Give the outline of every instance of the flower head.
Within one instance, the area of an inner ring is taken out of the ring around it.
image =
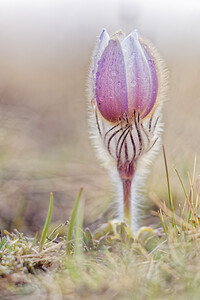
[[[102,116],[108,121],[112,123],[116,123],[120,120],[129,120],[130,123],[134,118],[134,111],[136,111],[140,114],[141,118],[145,118],[152,110],[155,104],[157,95],[158,84],[155,64],[153,59],[146,46],[139,39],[137,31],[134,31],[126,37],[121,34],[116,34],[110,38],[105,29],[100,36],[98,48],[93,71],[93,81],[95,97],[98,109]]]

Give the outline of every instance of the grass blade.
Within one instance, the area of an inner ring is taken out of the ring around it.
[[[165,168],[167,181],[168,193],[169,199],[170,209],[172,213],[173,215],[174,213],[174,208],[171,192],[169,178],[169,174],[168,169],[166,155],[164,145],[163,146],[163,152],[164,158]],[[174,226],[176,225],[175,220],[174,216],[173,218],[172,216],[172,225]]]
[[[40,244],[39,251],[40,252],[41,252],[44,244],[45,242],[46,237],[48,229],[52,214],[53,204],[53,193],[50,193],[50,197],[49,206],[48,213],[46,218],[45,225],[44,225],[40,241],[39,246]]]
[[[77,213],[77,212],[79,205],[83,189],[84,188],[81,188],[78,195],[74,205],[73,210],[71,216],[70,222],[68,228],[67,236],[67,240],[66,251],[68,255],[70,252],[71,247],[70,242],[72,238],[72,235],[75,221]]]
[[[187,193],[184,185],[179,173],[176,167],[174,165],[174,169],[178,177],[183,189],[183,191],[188,202],[189,202],[189,197]]]
[[[0,245],[0,251],[7,242],[6,238],[4,237],[2,237]]]
[[[29,254],[32,248],[36,245],[37,239],[37,237],[38,233],[36,233],[32,243],[29,249],[26,254]]]
[[[181,184],[186,198],[188,203],[189,211],[189,212],[187,220],[187,224],[188,223],[190,222],[191,214],[191,205],[189,197],[186,191],[185,187],[178,171],[175,166],[174,169],[178,177]]]
[[[63,223],[58,225],[49,235],[47,238],[49,242],[50,240],[51,242],[51,238],[58,229],[62,227],[67,225],[68,223],[68,221],[67,221]]]
[[[168,234],[165,224],[162,211],[160,207],[159,214],[160,220],[164,231],[166,236],[168,235]]]
[[[163,151],[164,159],[165,167],[167,182],[168,190],[169,202],[170,206],[170,210],[173,212],[174,210],[172,198],[171,192],[169,179],[169,175],[166,156],[164,145],[163,146]]]
[[[83,226],[84,208],[84,201],[80,201],[77,212],[75,220],[75,240],[74,251],[77,256],[80,256],[81,252],[82,254],[83,238]]]

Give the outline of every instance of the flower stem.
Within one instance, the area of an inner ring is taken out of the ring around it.
[[[123,196],[124,200],[123,198],[124,204],[124,216],[125,220],[128,224],[130,227],[131,223],[131,203],[130,199],[131,195],[131,184],[132,180],[128,179],[124,179],[122,180],[123,186]]]

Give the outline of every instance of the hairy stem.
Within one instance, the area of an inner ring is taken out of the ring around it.
[[[129,225],[130,227],[131,223],[131,184],[132,180],[128,179],[124,179],[122,180],[123,186],[123,193],[124,209],[124,216],[125,220]]]

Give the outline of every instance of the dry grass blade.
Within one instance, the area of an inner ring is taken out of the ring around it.
[[[158,207],[162,209],[162,211],[166,210],[169,217],[176,222],[176,224],[180,225],[180,226],[184,225],[188,230],[192,230],[194,229],[192,225],[189,224],[184,220],[178,216],[173,212],[171,212],[171,210],[166,207],[164,207],[164,204],[162,202],[155,193],[150,193],[149,195],[151,199]],[[159,213],[157,213],[155,214],[159,216]]]

